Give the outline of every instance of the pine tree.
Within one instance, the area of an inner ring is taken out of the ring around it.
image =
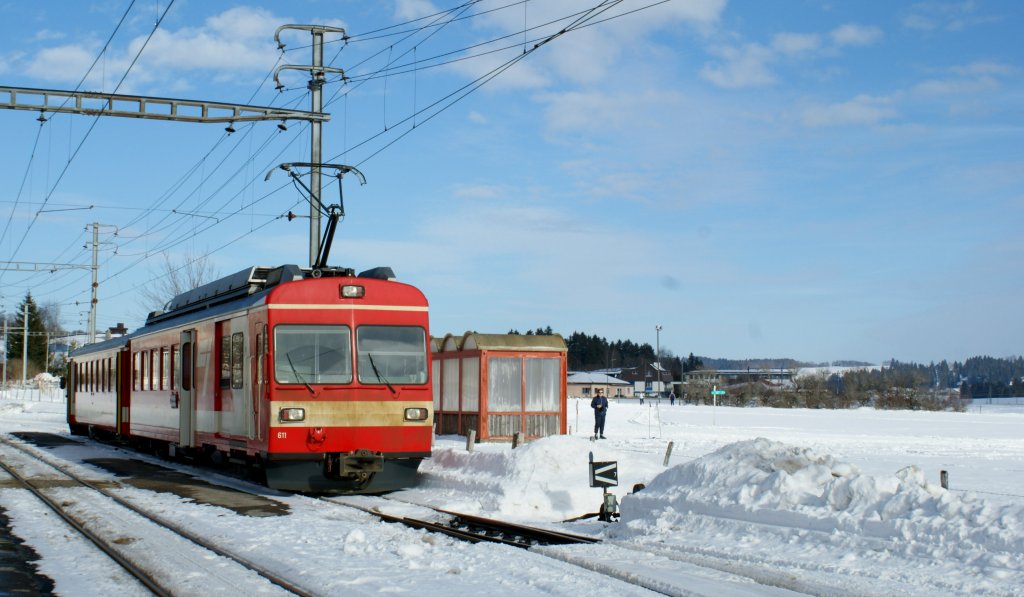
[[[29,292],[19,305],[9,321],[9,325],[14,328],[22,328],[24,321],[24,314],[27,305],[28,317],[28,349],[29,371],[35,373],[45,370],[45,362],[47,351],[46,343],[47,339],[45,324],[38,307]],[[16,331],[9,331],[7,339],[7,351],[8,361],[22,359],[24,334],[20,329]]]

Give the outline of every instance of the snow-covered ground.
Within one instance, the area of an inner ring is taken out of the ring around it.
[[[578,594],[597,590],[641,594],[645,591],[615,579],[633,581],[667,594],[778,594],[786,589],[814,594],[909,595],[964,594],[1024,595],[1024,405],[974,405],[965,413],[854,410],[846,411],[711,407],[611,401],[605,440],[591,441],[592,414],[586,402],[569,400],[570,435],[532,442],[513,451],[507,443],[479,444],[469,453],[462,437],[438,437],[433,458],[422,466],[422,485],[394,496],[451,510],[536,523],[601,536],[602,544],[537,549],[559,560],[498,546],[474,546],[323,510],[323,505],[304,497],[265,493],[291,506],[287,525],[279,519],[254,519],[227,525],[225,510],[211,506],[170,507],[177,498],[126,489],[134,501],[149,501],[168,512],[181,510],[196,528],[206,528],[249,553],[269,552],[285,571],[294,567],[328,594],[410,591],[428,595],[467,590],[499,591],[503,594]],[[41,569],[55,579],[61,595],[85,594],[126,583],[105,569],[101,556],[70,557],[56,522],[27,506],[23,491],[0,488],[0,505],[8,511],[14,531],[42,555]],[[31,430],[65,434],[62,401],[32,393],[0,397],[0,433]],[[569,524],[558,523],[597,510],[602,492],[588,485],[588,459],[618,462],[621,521],[609,524],[589,519]],[[942,470],[948,471],[949,491],[938,485]],[[633,486],[642,483],[647,487],[632,495]],[[339,577],[339,557],[347,573]]]

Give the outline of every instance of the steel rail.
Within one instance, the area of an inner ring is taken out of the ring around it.
[[[231,552],[217,546],[198,535],[172,522],[166,520],[161,517],[148,513],[120,497],[107,490],[79,477],[66,469],[6,438],[0,438],[0,442],[14,448],[47,465],[65,475],[80,485],[93,490],[112,500],[116,503],[132,511],[166,529],[217,555],[231,560],[254,572],[273,584],[301,597],[314,597],[315,593],[305,589],[294,583],[269,571],[245,557]],[[0,464],[4,469],[9,468]]]
[[[175,594],[158,584],[149,574],[124,557],[113,548],[109,544],[87,528],[63,509],[30,481],[1,460],[0,467],[22,486],[27,489],[69,525],[90,541],[99,549],[155,594],[162,597],[171,597]],[[2,440],[11,446],[7,440]]]

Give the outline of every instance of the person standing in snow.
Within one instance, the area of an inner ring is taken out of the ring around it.
[[[595,397],[592,399],[591,406],[594,410],[595,418],[594,436],[605,440],[604,431],[606,415],[608,408],[608,400],[603,394],[603,389],[597,389]]]

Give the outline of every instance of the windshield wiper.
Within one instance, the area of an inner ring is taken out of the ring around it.
[[[397,394],[396,390],[395,390],[391,384],[386,378],[381,375],[373,359],[372,353],[367,353],[368,358],[371,365],[372,369],[376,376],[378,381],[382,382],[386,385],[393,395]]]
[[[299,374],[290,357],[290,353],[286,353],[286,358],[290,366],[292,371],[300,382],[303,383],[310,393],[315,397],[316,393],[310,384]]]

